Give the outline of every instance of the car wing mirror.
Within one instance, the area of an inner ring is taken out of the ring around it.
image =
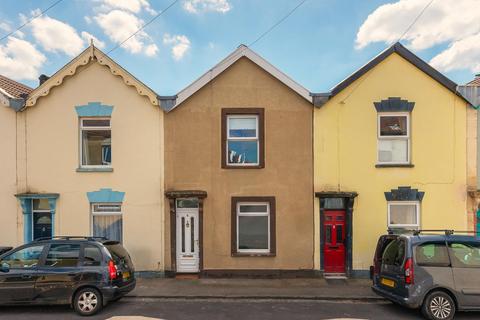
[[[10,265],[7,263],[2,263],[0,266],[0,272],[8,273],[10,270]]]

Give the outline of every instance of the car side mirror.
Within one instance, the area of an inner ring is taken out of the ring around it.
[[[7,263],[2,263],[0,267],[0,272],[7,273],[10,271],[10,265]]]

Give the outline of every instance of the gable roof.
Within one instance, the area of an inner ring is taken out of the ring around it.
[[[168,112],[174,109],[179,105],[228,68],[244,56],[263,69],[309,102],[312,102],[309,91],[271,64],[266,60],[245,45],[240,45],[238,48],[225,58],[184,89],[178,93],[176,97],[166,97],[162,99],[162,105]],[[171,102],[168,106],[168,101],[172,101],[174,99],[173,103]],[[164,100],[167,103],[163,103]]]
[[[320,106],[346,88],[351,84],[376,66],[392,54],[396,53],[422,71],[438,82],[453,93],[459,96],[468,102],[463,96],[458,93],[457,88],[457,84],[442,74],[402,45],[399,41],[386,49],[363,66],[331,89],[329,93],[312,93],[315,106]]]
[[[0,89],[2,89],[2,93],[6,93],[7,94],[12,98],[22,98],[22,95],[28,95],[31,91],[32,93],[33,89],[25,85],[6,77],[2,75],[0,75]]]
[[[152,105],[159,105],[158,95],[152,90],[128,72],[107,55],[97,48],[92,43],[90,46],[63,67],[42,84],[30,93],[25,104],[25,108],[33,106],[37,103],[38,99],[49,94],[52,88],[59,86],[61,86],[66,77],[73,76],[77,73],[78,68],[86,65],[92,61],[108,67],[110,71],[113,75],[121,77],[124,83],[129,86],[133,86],[139,95],[146,96]]]

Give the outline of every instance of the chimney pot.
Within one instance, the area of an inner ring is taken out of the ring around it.
[[[38,79],[39,79],[39,85],[41,85],[50,78],[50,77],[44,74],[41,74]]]

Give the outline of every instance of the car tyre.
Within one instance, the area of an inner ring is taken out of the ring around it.
[[[97,289],[93,288],[83,288],[76,293],[73,301],[73,305],[74,309],[79,315],[84,316],[90,316],[95,314],[99,312],[103,307],[103,299],[101,293]]]
[[[427,296],[422,306],[422,313],[424,317],[430,320],[453,320],[456,310],[455,303],[450,295],[442,291],[434,291]]]

